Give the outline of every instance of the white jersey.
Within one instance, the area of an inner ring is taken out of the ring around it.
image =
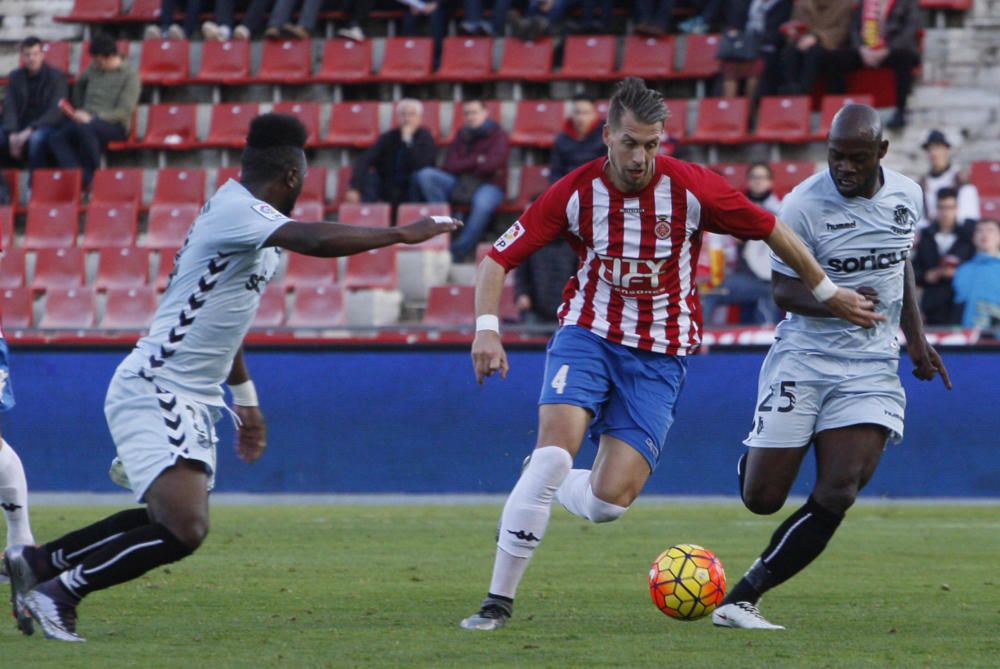
[[[161,299],[148,335],[141,339],[121,367],[154,381],[159,386],[210,405],[223,405],[222,384],[228,376],[234,357],[254,319],[263,289],[276,271],[280,257],[279,248],[260,248],[274,231],[291,219],[255,197],[237,181],[229,180],[206,203],[192,226],[178,255],[166,291]]]
[[[797,186],[783,201],[779,217],[797,233],[833,281],[839,286],[855,289],[867,285],[878,291],[880,302],[876,310],[887,318],[867,330],[842,319],[810,317],[792,313],[777,326],[775,350],[820,352],[824,355],[856,359],[898,359],[899,351],[898,332],[903,303],[904,265],[913,244],[916,224],[923,216],[923,194],[917,183],[899,173],[883,167],[884,186],[870,199],[859,197],[847,198],[840,194],[828,170],[815,174]],[[797,277],[796,272],[772,254],[772,269],[782,274]]]

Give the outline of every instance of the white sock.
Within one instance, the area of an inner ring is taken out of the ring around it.
[[[628,508],[613,504],[600,499],[593,492],[590,482],[591,470],[574,469],[569,474],[556,493],[557,499],[567,510],[576,515],[596,523],[610,522],[622,516]]]
[[[0,504],[3,508],[7,524],[7,545],[26,544],[33,545],[35,542],[31,531],[28,513],[27,484],[22,463],[13,448],[4,440],[0,440]]]
[[[529,561],[544,535],[550,517],[552,501],[556,491],[572,467],[572,458],[568,452],[558,446],[545,446],[534,451],[530,462],[509,496],[502,513],[498,542],[498,547],[490,589],[491,594],[514,598],[517,587],[526,570]]]

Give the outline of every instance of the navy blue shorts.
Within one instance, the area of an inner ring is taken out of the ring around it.
[[[676,404],[685,380],[687,361],[682,357],[640,350],[607,341],[586,329],[576,326],[566,326],[557,331],[548,344],[545,373],[539,404],[565,404],[582,407],[595,415],[590,430],[591,439],[597,444],[601,435],[607,434],[629,444],[645,457],[651,470],[655,470],[675,416]]]
[[[0,337],[0,412],[8,411],[14,407],[15,403],[12,386],[10,381],[9,364],[9,352],[7,344],[5,340]]]

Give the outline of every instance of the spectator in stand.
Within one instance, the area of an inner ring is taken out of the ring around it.
[[[521,315],[522,321],[527,324],[554,325],[558,322],[557,313],[562,301],[563,290],[570,277],[576,272],[579,261],[578,255],[563,237],[559,237],[538,250],[515,270],[515,293],[516,305]]]
[[[451,247],[452,255],[457,263],[470,255],[488,227],[494,211],[504,201],[509,147],[507,134],[496,121],[490,119],[485,104],[480,100],[467,100],[462,103],[463,125],[447,150],[442,168],[426,167],[418,171],[415,176],[423,200],[429,202],[449,202],[460,205],[469,205],[470,209],[462,231]]]
[[[758,240],[742,241],[720,235],[711,235],[710,244],[717,239],[732,243],[728,248],[732,269],[728,271],[722,283],[715,290],[702,293],[701,299],[705,325],[719,325],[725,323],[716,317],[717,307],[725,305],[740,305],[740,324],[774,324],[780,317],[780,312],[772,299],[770,251],[766,243]],[[755,204],[777,215],[781,201],[773,192],[773,171],[767,163],[759,162],[751,165],[748,171],[746,196]]]
[[[782,94],[801,95],[810,93],[823,63],[830,53],[844,46],[850,28],[852,13],[852,4],[841,0],[799,0],[793,9],[791,21],[782,26],[782,31],[786,36],[787,42],[780,54],[782,84],[779,89]]]
[[[736,97],[739,93],[740,82],[745,82],[745,96],[755,101],[760,88],[764,94],[772,93],[776,86],[780,50],[785,40],[779,28],[788,21],[792,10],[792,0],[730,0],[725,7],[725,24],[718,52],[721,63],[722,82],[722,93],[724,97]]]
[[[97,34],[92,39],[89,50],[92,62],[76,81],[72,96],[72,104],[64,107],[63,111],[66,117],[49,136],[49,147],[57,165],[63,168],[82,168],[84,187],[88,187],[106,145],[112,141],[126,140],[141,90],[139,77],[118,52],[116,42],[107,34]]]
[[[23,39],[19,47],[21,66],[9,73],[4,96],[2,129],[0,129],[0,154],[18,163],[26,161],[29,171],[48,165],[48,138],[51,132],[64,118],[59,106],[59,101],[67,97],[68,87],[65,73],[46,64],[42,41],[34,36]]]
[[[896,0],[890,3],[883,0],[862,0],[854,9],[846,46],[831,52],[823,69],[827,78],[829,93],[846,93],[846,73],[857,69],[887,67],[891,68],[895,73],[896,110],[885,126],[891,129],[900,129],[906,125],[906,104],[913,85],[913,71],[920,61],[918,36],[924,22],[917,0]]]
[[[717,21],[722,10],[726,0],[696,0],[690,3],[696,13],[693,17],[681,22],[678,26],[682,33],[697,34],[702,34],[708,32],[709,28]]]
[[[364,152],[354,163],[350,188],[344,195],[345,202],[387,202],[395,206],[402,202],[421,200],[414,176],[420,169],[433,165],[436,157],[436,147],[430,131],[422,125],[423,106],[419,100],[407,98],[399,101],[396,108],[397,126],[381,135],[375,144]]]
[[[205,5],[204,0],[161,0],[160,25],[150,24],[145,28],[144,39],[180,39],[191,38],[198,27],[201,12]],[[250,39],[250,30],[241,24],[234,29],[235,0],[214,0],[214,18],[201,24],[202,37],[206,40]],[[250,0],[247,14],[252,16],[251,12],[255,11],[262,17],[275,0]],[[177,9],[183,3],[183,24],[175,24]],[[260,5],[255,10],[252,5]]]
[[[600,118],[594,99],[584,95],[578,95],[573,97],[571,117],[566,120],[563,130],[557,135],[551,153],[549,182],[555,182],[579,166],[596,158],[606,155],[607,149],[603,139],[604,120]]]
[[[925,197],[925,213],[926,219],[923,224],[936,219],[937,193],[941,188],[950,188],[957,191],[957,219],[961,222],[979,220],[980,210],[978,192],[974,185],[965,183],[960,166],[952,161],[951,145],[944,133],[937,129],[930,131],[922,147],[927,154],[930,170],[920,181]]]
[[[528,7],[523,16],[512,20],[514,35],[523,40],[532,40],[564,30],[582,33],[601,33],[608,32],[612,16],[613,6],[612,0],[530,0]],[[566,21],[569,12],[578,6],[582,9],[582,22],[577,24]],[[496,11],[505,11],[509,6],[509,0],[498,1]],[[600,7],[600,19],[596,12]]]
[[[953,279],[960,264],[970,259],[974,253],[973,242],[967,229],[960,225],[957,216],[957,192],[951,188],[938,189],[936,200],[936,217],[931,225],[920,231],[912,262],[917,284],[923,288],[921,307],[927,325],[952,325],[961,322],[961,313],[955,302]]]
[[[997,326],[1000,325],[1000,222],[990,219],[983,219],[975,225],[974,242],[977,253],[971,260],[959,266],[954,278],[957,303],[965,305],[961,322],[964,326],[996,331]]]
[[[320,11],[324,5],[324,0],[277,0],[274,5],[264,35],[269,38],[281,38],[310,39],[315,31]],[[349,26],[338,30],[338,35],[354,41],[363,41],[365,37],[361,24],[371,12],[373,0],[341,0],[330,8],[349,13]],[[301,5],[297,22],[292,22],[292,16],[296,8]]]
[[[674,0],[639,0],[634,5],[636,22],[635,33],[657,36],[669,33],[675,4]]]

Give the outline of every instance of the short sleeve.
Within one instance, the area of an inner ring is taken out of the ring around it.
[[[567,212],[569,201],[573,195],[571,182],[564,178],[545,191],[519,218],[513,225],[496,240],[489,254],[492,259],[509,271],[514,269],[533,253],[558,237],[567,230],[568,222]]]
[[[812,254],[816,255],[815,241],[812,232],[812,227],[809,223],[807,215],[800,203],[800,197],[797,193],[793,193],[784,200],[778,215],[781,220],[800,238]],[[797,272],[778,257],[772,251],[770,255],[772,271],[795,278],[799,278]]]
[[[219,249],[227,252],[240,252],[260,249],[276,230],[292,219],[278,211],[268,203],[251,198],[240,198],[221,205],[219,215],[211,217],[212,235],[219,240]],[[210,199],[208,207],[216,206]]]
[[[775,223],[775,215],[754,204],[743,194],[735,189],[720,175],[711,170],[699,167],[696,176],[697,185],[692,189],[701,206],[701,228],[709,232],[730,235],[742,240],[766,238],[772,233]]]

